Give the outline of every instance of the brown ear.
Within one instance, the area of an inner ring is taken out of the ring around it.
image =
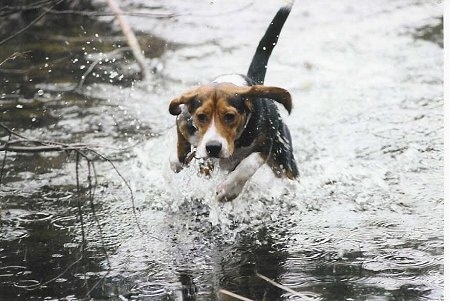
[[[198,94],[193,91],[190,91],[183,94],[179,97],[174,99],[170,102],[169,109],[170,114],[175,115],[179,115],[181,112],[180,104],[187,104],[193,100],[196,96]]]
[[[248,91],[244,92],[244,95],[251,97],[255,97],[268,98],[278,102],[282,104],[290,115],[292,108],[292,99],[290,93],[286,90],[282,88],[276,87],[267,86],[259,85],[253,85],[255,86],[248,87]]]

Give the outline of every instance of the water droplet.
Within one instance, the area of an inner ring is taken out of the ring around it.
[[[86,68],[86,66],[85,65],[81,65],[80,68],[82,70]]]
[[[23,108],[23,105],[19,104],[18,105],[17,103],[16,108],[21,109]]]
[[[38,95],[40,96],[44,95],[44,91],[41,89],[40,88],[37,92]]]

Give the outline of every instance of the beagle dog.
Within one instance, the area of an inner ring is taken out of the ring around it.
[[[288,127],[282,120],[275,102],[280,103],[290,113],[292,109],[292,101],[290,93],[282,88],[263,85],[265,76],[267,63],[283,26],[291,10],[292,2],[279,9],[266,31],[257,48],[249,68],[247,75],[233,74],[220,76],[210,83],[192,89],[184,93],[170,102],[169,109],[170,114],[177,116],[176,120],[177,134],[177,153],[176,158],[171,158],[171,168],[178,173],[193,157],[209,162],[203,169],[206,173],[213,168],[212,162],[217,162],[220,168],[229,172],[224,182],[218,185],[216,193],[219,201],[231,201],[239,195],[245,184],[263,164],[268,164],[276,176],[292,179],[296,178],[299,174],[293,153],[291,137]]]

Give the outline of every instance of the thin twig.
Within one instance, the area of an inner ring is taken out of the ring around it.
[[[92,160],[88,160],[88,171],[89,177],[88,175],[89,191],[89,200],[93,216],[99,230],[100,241],[101,241],[102,246],[102,250],[105,256],[108,267],[110,267],[110,263],[108,254],[105,245],[104,237],[103,228],[101,225],[100,221],[96,213],[94,202],[95,191],[98,183],[97,182],[97,175],[94,162]],[[94,177],[94,184],[92,184],[92,174],[93,173]],[[92,172],[91,174],[91,167],[92,168]]]
[[[4,152],[3,161],[2,159],[2,164],[0,172],[0,187],[2,182],[4,170],[6,162],[7,154],[7,150],[5,150]],[[10,141],[12,134],[13,133],[8,133],[8,141]]]
[[[84,155],[84,154],[77,150],[76,155],[76,162],[75,166],[76,170],[76,178],[77,200],[77,205],[81,228],[82,241],[81,246],[82,257],[83,265],[82,265],[85,277],[83,277],[84,279],[85,285],[87,289],[88,287],[85,264],[86,255],[86,243],[84,226],[83,213],[81,202],[81,192],[79,180],[79,166],[80,156],[86,157]]]
[[[30,291],[38,289],[54,281],[55,281],[62,276],[71,268],[75,265],[82,260],[83,257],[82,256],[76,260],[68,266],[60,273],[56,276],[42,283],[35,284],[27,286],[26,286],[23,288]]]
[[[57,142],[47,141],[32,140],[17,133],[16,133],[0,122],[0,127],[6,130],[11,135],[16,136],[22,139],[13,141],[10,143],[6,142],[2,145],[0,145],[0,151],[35,153],[51,151],[75,151],[77,155],[76,169],[77,185],[77,192],[80,189],[79,184],[78,165],[80,156],[88,160],[90,160],[85,153],[86,152],[93,154],[97,157],[110,164],[116,173],[126,186],[129,191],[132,204],[132,209],[136,224],[140,232],[148,236],[158,240],[162,240],[161,239],[144,232],[139,221],[136,209],[134,193],[129,183],[111,160],[88,145],[82,144],[65,144]],[[38,144],[33,146],[27,145],[15,145],[19,143],[25,144],[28,143]]]
[[[15,52],[8,57],[2,61],[0,62],[0,66],[4,64],[6,62],[10,60],[15,60],[16,58],[21,56],[27,52],[21,53],[19,52]],[[26,51],[28,52],[30,51]]]
[[[47,151],[76,151],[76,157],[75,168],[76,178],[77,204],[82,237],[81,248],[82,256],[75,262],[68,267],[59,275],[41,284],[31,285],[24,289],[33,290],[39,288],[55,280],[68,271],[74,264],[87,258],[86,249],[87,242],[86,238],[83,214],[83,207],[81,195],[81,188],[79,171],[80,159],[83,158],[87,160],[88,164],[88,185],[89,193],[88,198],[94,219],[98,227],[103,252],[105,256],[108,267],[107,273],[102,276],[94,285],[89,288],[87,281],[87,277],[84,276],[87,298],[92,292],[107,276],[110,272],[111,266],[104,239],[103,229],[96,213],[94,204],[95,190],[97,186],[97,175],[94,162],[88,155],[93,155],[110,164],[129,190],[131,198],[133,213],[139,230],[144,233],[138,219],[136,209],[133,191],[130,185],[111,160],[97,151],[84,144],[66,144],[57,142],[36,140],[30,139],[13,131],[4,124],[0,123],[0,128],[3,128],[8,134],[8,140],[2,145],[0,145],[0,151],[5,151],[0,178],[0,183],[3,174],[7,152],[33,152],[35,153]],[[12,136],[20,138],[15,140],[11,141]],[[86,268],[83,262],[83,268],[85,274]],[[148,235],[154,238],[160,240],[159,238]]]
[[[39,70],[43,68],[48,66],[50,67],[56,64],[65,60],[67,60],[68,56],[64,56],[59,58],[44,62],[40,64],[36,64],[27,68],[22,69],[18,69],[6,68],[0,69],[0,73],[12,74],[16,74],[20,75],[29,73],[35,70]],[[28,51],[23,53],[24,54],[32,51]],[[12,58],[15,59],[16,57]]]
[[[75,166],[76,170],[76,179],[77,199],[77,204],[80,222],[81,223],[82,241],[82,246],[83,256],[84,256],[85,236],[82,207],[81,202],[81,191],[79,179],[79,164],[80,160],[81,152],[77,152],[76,155],[76,162]]]
[[[0,46],[5,43],[23,33],[24,32],[36,23],[49,12],[47,10],[43,10],[45,11],[43,12],[39,15],[32,21],[27,25],[8,37],[0,41]],[[60,3],[65,0],[59,0],[49,7],[52,8]]]
[[[310,300],[311,299],[307,297],[292,289],[288,287],[278,283],[265,276],[260,274],[256,272],[256,276],[262,279],[279,288],[296,296],[302,297],[302,298],[306,300]]]
[[[66,145],[68,146],[61,145],[45,146],[12,146],[7,143],[4,145],[0,145],[0,151],[7,151],[19,153],[39,153],[44,152],[65,151],[78,151],[83,149],[78,146],[74,146]]]
[[[98,227],[101,244],[101,248],[103,252],[108,266],[107,273],[94,284],[87,293],[85,297],[89,297],[92,292],[107,276],[110,272],[111,266],[108,253],[106,249],[103,231],[101,224],[96,212],[94,204],[94,200],[95,190],[97,186],[97,176],[95,168],[95,165],[93,161],[87,159],[88,165],[88,173],[89,195],[89,201],[94,219]],[[94,177],[94,185],[92,185],[92,172]],[[92,167],[92,171],[91,170]]]
[[[230,296],[239,300],[248,301],[254,301],[254,300],[241,296],[232,292],[228,291],[224,289],[220,289],[219,292],[220,293]]]
[[[132,208],[136,223],[138,228],[141,233],[145,233],[142,229],[142,228],[138,219],[136,210],[134,194],[132,189],[130,185],[111,160],[103,155],[93,150],[92,151],[92,152],[102,159],[107,162],[112,166],[116,173],[122,180],[125,184],[128,189],[129,190],[132,203]],[[154,237],[154,238],[159,239],[159,238]]]
[[[0,121],[0,127],[2,128],[10,134],[18,137],[24,139],[28,139],[22,135],[19,134],[15,132],[8,127],[2,123]]]

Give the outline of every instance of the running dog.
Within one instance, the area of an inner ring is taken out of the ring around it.
[[[217,158],[218,164],[220,168],[229,172],[224,182],[218,185],[216,192],[219,201],[230,201],[237,197],[243,189],[245,184],[264,163],[268,164],[276,176],[294,179],[299,175],[298,169],[294,158],[291,137],[288,127],[282,120],[275,102],[281,103],[290,114],[292,107],[292,101],[290,93],[282,88],[263,85],[268,61],[283,26],[291,11],[292,3],[280,8],[268,27],[255,52],[246,76],[239,74],[232,74],[219,76],[211,83],[194,88],[184,93],[170,102],[169,109],[170,114],[177,116],[176,120],[177,132],[177,153],[176,158],[171,158],[171,167],[176,173],[187,165],[192,158],[205,159]]]

